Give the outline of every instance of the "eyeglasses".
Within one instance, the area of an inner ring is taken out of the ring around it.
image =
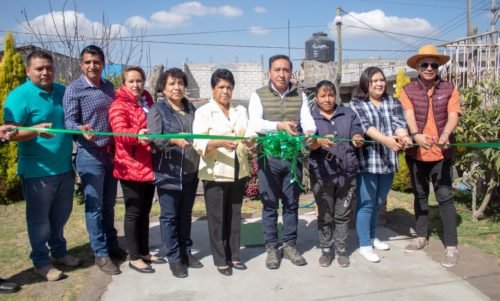
[[[420,66],[421,69],[427,69],[430,65],[433,70],[437,70],[439,68],[439,64],[437,63],[421,63]]]

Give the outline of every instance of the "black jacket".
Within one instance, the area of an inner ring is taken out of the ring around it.
[[[158,187],[164,189],[181,190],[183,180],[186,181],[190,179],[183,179],[182,162],[184,158],[184,150],[175,144],[171,144],[169,139],[153,139],[151,144],[152,148],[152,152],[153,170],[155,175],[154,184]],[[154,134],[158,134],[179,133],[184,132],[182,124],[174,110],[165,98],[154,105],[149,112],[147,126],[148,124],[149,133]],[[195,107],[184,97],[183,102],[187,112],[194,117]],[[193,178],[197,176],[196,173],[188,176]]]

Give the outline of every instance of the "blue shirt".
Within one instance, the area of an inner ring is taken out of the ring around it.
[[[65,91],[65,87],[56,83],[52,83],[52,89],[49,93],[35,85],[28,80],[27,82],[14,89],[7,97],[4,107],[4,121],[17,123],[27,127],[46,122],[52,123],[52,127],[56,129],[64,129],[64,114],[62,104],[62,99]],[[72,141],[70,135],[57,133],[54,138],[46,139],[39,136],[24,142],[18,142],[18,174],[23,178],[31,178],[62,174],[72,170],[71,157],[72,159]]]
[[[362,127],[365,134],[370,127],[374,127],[380,131],[384,136],[394,136],[396,129],[401,128],[406,129],[406,122],[404,118],[401,103],[389,96],[382,99],[380,107],[378,109],[369,101],[357,99],[351,100],[350,105],[351,109],[356,112],[361,122]],[[372,143],[368,142],[358,151],[359,165],[359,171],[377,174],[388,174],[396,172],[399,168],[399,165],[397,153],[380,143]]]
[[[63,102],[66,128],[73,130],[78,130],[81,125],[89,124],[92,131],[101,132],[112,132],[109,120],[109,108],[114,99],[114,88],[111,82],[102,79],[99,86],[93,86],[82,74],[79,78],[74,81],[68,86],[64,95]],[[93,149],[103,147],[113,142],[113,138],[110,136],[97,135],[95,140],[90,141],[86,140],[82,135],[76,135],[75,140],[78,146]]]

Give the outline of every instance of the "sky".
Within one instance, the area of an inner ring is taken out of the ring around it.
[[[466,0],[347,0],[343,1],[321,0],[299,1],[281,0],[207,1],[125,0],[2,0],[0,12],[0,49],[7,31],[13,32],[18,46],[37,43],[36,37],[27,31],[28,20],[34,31],[39,32],[45,41],[52,40],[49,44],[54,50],[68,54],[67,47],[55,41],[57,35],[64,35],[64,27],[72,29],[77,23],[79,42],[69,44],[75,48],[84,46],[102,36],[103,27],[115,38],[109,58],[113,62],[139,65],[147,69],[156,64],[162,64],[168,67],[182,67],[182,63],[211,63],[224,64],[238,62],[265,63],[266,68],[268,58],[277,53],[289,54],[294,62],[300,62],[305,56],[304,43],[315,32],[325,32],[338,46],[335,22],[336,9],[340,6],[342,13],[342,59],[369,58],[405,59],[417,51],[419,46],[430,43],[437,45],[466,36]],[[472,24],[481,32],[490,31],[491,0],[472,0]],[[68,30],[66,35],[71,35],[75,30]]]

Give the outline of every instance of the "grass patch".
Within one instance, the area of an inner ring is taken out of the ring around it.
[[[454,195],[454,198],[457,209],[458,237],[459,245],[466,245],[475,247],[488,254],[495,256],[499,265],[500,263],[500,225],[498,215],[494,214],[478,222],[472,222],[472,213],[470,209],[466,204],[470,204],[464,200],[464,195],[459,193]],[[414,220],[413,211],[413,195],[410,194],[391,191],[388,198],[388,212],[395,211],[402,211],[406,213]],[[434,195],[432,192],[429,198],[430,207],[429,222],[430,236],[436,239],[440,239],[443,235],[443,231],[437,203]]]

